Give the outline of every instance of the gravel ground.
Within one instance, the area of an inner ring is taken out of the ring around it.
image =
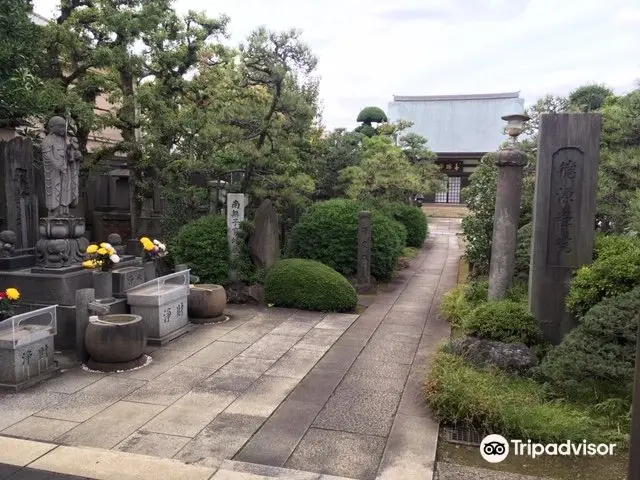
[[[438,462],[433,480],[549,480],[542,477],[525,476],[506,472],[502,472],[458,465],[444,462]]]

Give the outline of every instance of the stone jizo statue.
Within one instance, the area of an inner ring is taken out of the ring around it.
[[[67,123],[63,117],[55,116],[48,121],[48,132],[42,144],[42,155],[45,178],[45,188],[46,206],[48,213],[48,217],[60,217],[69,216],[69,208],[77,205],[79,196],[79,168],[81,160],[81,155],[76,138],[67,132]]]

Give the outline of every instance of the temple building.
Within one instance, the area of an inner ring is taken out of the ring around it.
[[[394,122],[405,119],[414,123],[409,130],[428,139],[428,147],[437,154],[437,162],[448,176],[447,190],[425,198],[426,202],[461,204],[460,191],[469,183],[469,177],[477,166],[479,161],[486,153],[497,150],[507,137],[504,132],[505,122],[500,118],[505,115],[524,112],[524,99],[519,97],[519,92],[507,93],[460,95],[416,96],[394,96],[393,101],[389,103],[388,114],[389,121]]]

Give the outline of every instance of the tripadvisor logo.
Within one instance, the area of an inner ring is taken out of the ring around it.
[[[547,444],[533,443],[529,440],[525,442],[521,440],[511,440],[510,442],[500,435],[491,434],[484,438],[480,445],[480,453],[484,460],[490,463],[498,463],[504,461],[511,451],[515,456],[527,456],[534,458],[545,455],[550,456],[602,456],[613,455],[615,450],[616,444],[599,444],[589,443],[585,440],[581,443],[576,443],[571,441],[567,441],[562,443],[551,443]]]

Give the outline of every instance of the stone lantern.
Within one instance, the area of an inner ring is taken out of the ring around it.
[[[514,114],[502,117],[507,123],[507,131],[510,137],[510,143],[498,151],[496,163],[498,170],[496,201],[493,230],[488,296],[489,300],[499,300],[505,298],[508,290],[512,285],[515,267],[516,246],[522,190],[523,169],[527,162],[527,156],[519,147],[517,139],[524,129],[524,123],[531,118],[524,114]]]

